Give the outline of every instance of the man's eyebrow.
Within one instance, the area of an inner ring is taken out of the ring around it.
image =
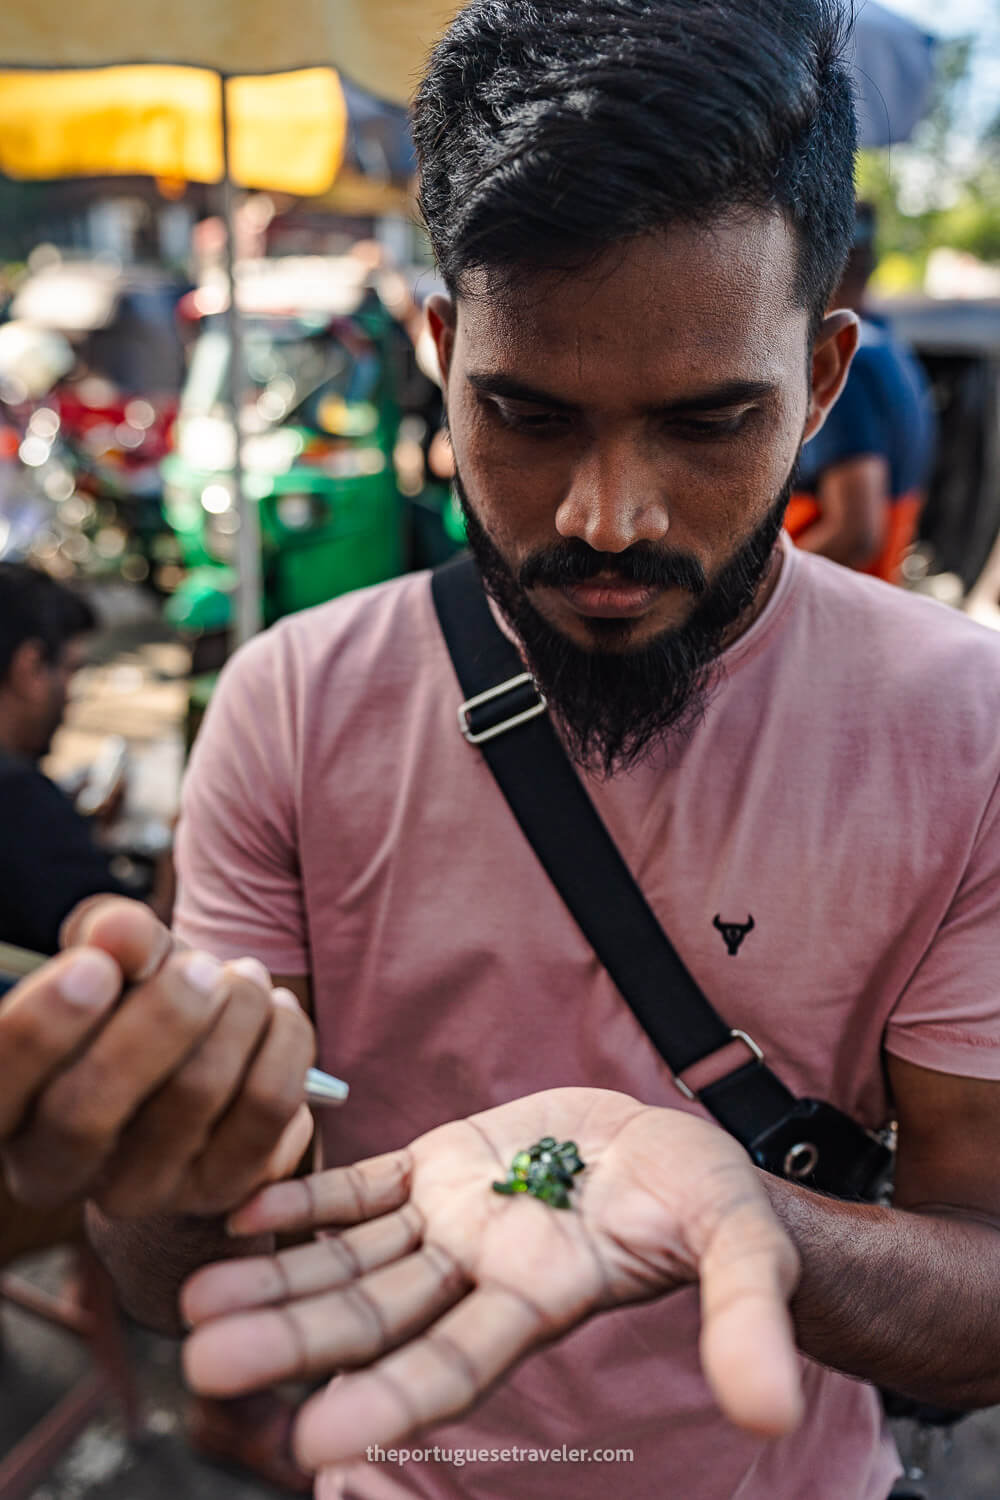
[[[779,389],[777,382],[763,380],[732,380],[692,395],[648,408],[651,413],[668,415],[721,410],[742,406],[776,395]]]
[[[774,396],[779,388],[776,382],[764,380],[742,380],[734,379],[670,402],[652,404],[645,409],[648,414],[661,417],[730,409]],[[470,384],[482,393],[525,402],[556,410],[570,411],[575,409],[573,404],[519,379],[497,372],[469,372],[467,378]]]
[[[500,373],[478,372],[468,372],[467,379],[473,387],[485,394],[499,396],[561,410],[572,410],[572,404],[517,379]]]

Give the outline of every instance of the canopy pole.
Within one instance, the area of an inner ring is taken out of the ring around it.
[[[225,75],[220,75],[223,176],[221,187],[222,215],[225,227],[225,255],[224,264],[228,294],[228,306],[225,318],[230,351],[228,365],[228,395],[234,438],[234,452],[231,474],[235,512],[239,522],[236,538],[238,579],[234,643],[238,646],[259,632],[262,622],[262,580],[259,517],[257,507],[246,493],[243,457],[243,436],[240,418],[243,397],[245,368],[242,321],[236,298],[236,255],[235,232],[236,196],[231,173],[230,145],[231,137],[227,82]]]

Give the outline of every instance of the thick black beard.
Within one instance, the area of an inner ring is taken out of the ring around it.
[[[515,574],[474,512],[457,471],[454,482],[465,518],[469,544],[486,588],[520,639],[528,666],[555,714],[568,752],[577,764],[602,779],[634,767],[665,742],[687,735],[702,717],[719,676],[719,659],[729,636],[752,607],[771,560],[792,490],[791,475],[762,522],[710,582],[695,557],[640,542],[620,554],[599,553],[577,538],[560,543],[530,557]],[[630,649],[631,621],[588,620],[596,645],[586,650],[549,624],[536,609],[527,594],[528,588],[580,582],[608,569],[637,584],[685,587],[698,601],[685,624],[669,629],[642,646]]]

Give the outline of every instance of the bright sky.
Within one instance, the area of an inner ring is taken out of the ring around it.
[[[947,34],[958,34],[981,29],[996,21],[996,7],[991,0],[949,0],[946,14],[942,14],[944,8],[939,0],[879,0],[887,9],[891,9],[927,27],[929,31]]]
[[[885,7],[905,16],[937,35],[946,36],[972,34],[977,38],[972,74],[966,92],[962,113],[964,126],[970,133],[979,130],[1000,112],[1000,0],[910,0],[879,0]]]

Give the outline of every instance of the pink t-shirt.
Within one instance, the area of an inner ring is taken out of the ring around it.
[[[323,1119],[325,1160],[336,1165],[395,1148],[444,1121],[555,1085],[601,1085],[668,1108],[689,1108],[536,862],[480,756],[457,732],[460,691],[435,620],[427,576],[416,574],[290,617],[242,650],[225,671],[191,760],[178,847],[180,936],[223,957],[255,953],[276,973],[312,975],[322,1065],[351,1081],[351,1105]],[[886,1122],[882,1049],[933,1070],[1000,1079],[1000,845],[996,788],[1000,769],[1000,639],[941,606],[785,547],[780,579],[762,615],[725,656],[725,676],[694,735],[627,774],[588,788],[683,959],[726,1020],[754,1036],[774,1069],[795,1092],[827,1099],[873,1128]],[[363,1465],[345,1492],[369,1500],[400,1496],[595,1500],[612,1492],[659,1500],[884,1500],[898,1465],[872,1389],[804,1360],[809,1415],[794,1436],[770,1444],[737,1431],[718,1414],[698,1368],[696,1291],[602,1316],[525,1364],[471,1416],[432,1435],[441,1447],[633,1448],[635,1460],[620,1468],[598,1463]],[[752,925],[733,956],[715,921]]]

